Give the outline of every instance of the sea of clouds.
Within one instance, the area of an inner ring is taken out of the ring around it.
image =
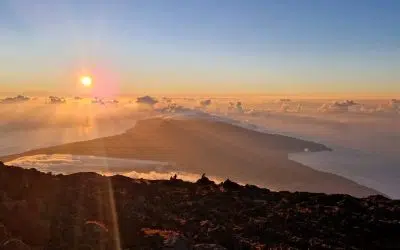
[[[143,96],[116,99],[69,97],[37,97],[15,96],[0,98],[0,155],[5,155],[22,152],[30,149],[118,134],[134,126],[137,120],[153,117],[162,117],[166,119],[212,119],[235,124],[250,129],[272,133],[278,133],[322,143],[334,149],[334,152],[309,153],[290,155],[291,159],[298,161],[317,169],[338,174],[379,190],[391,196],[400,198],[400,138],[400,99],[364,100],[325,100],[297,98],[255,97],[189,97]],[[142,172],[133,170],[132,175]],[[159,172],[154,171],[153,175]]]
[[[201,175],[187,172],[179,171],[173,163],[144,160],[126,159],[122,159],[106,157],[90,156],[85,156],[65,154],[54,154],[50,155],[40,154],[41,155],[24,156],[6,163],[10,165],[26,168],[34,168],[43,172],[50,172],[56,174],[69,174],[79,172],[96,172],[100,174],[108,176],[118,174],[138,179],[146,179],[150,180],[165,179],[169,179],[175,175],[180,179],[187,181],[194,182],[201,178]],[[213,176],[207,176],[212,180],[218,183],[222,182],[224,178],[220,178]]]

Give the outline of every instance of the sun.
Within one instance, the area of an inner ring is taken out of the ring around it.
[[[85,86],[86,87],[88,87],[92,85],[92,78],[89,76],[82,76],[80,79],[81,84]]]

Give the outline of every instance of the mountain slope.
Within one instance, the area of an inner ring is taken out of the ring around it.
[[[330,150],[326,146],[315,143],[279,135],[274,135],[257,132],[223,122],[196,119],[182,120],[171,120],[157,118],[140,121],[133,128],[122,134],[88,141],[73,143],[40,149],[2,158],[3,162],[22,156],[40,154],[69,154],[103,156],[122,158],[132,158],[146,160],[165,161],[176,163],[178,170],[196,173],[204,173],[217,176],[227,176],[241,182],[252,183],[279,190],[304,191],[335,193],[346,193],[358,196],[365,196],[378,193],[373,190],[362,186],[339,176],[314,170],[301,164],[288,160],[288,153],[304,151],[305,148],[311,151]]]

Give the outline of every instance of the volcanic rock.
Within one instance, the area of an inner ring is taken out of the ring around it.
[[[347,195],[300,192],[275,192],[250,185],[242,186],[232,181],[228,180],[218,186],[207,181],[205,175],[196,183],[185,182],[176,178],[169,180],[136,180],[121,176],[106,177],[95,173],[83,173],[67,175],[55,175],[42,173],[33,169],[24,169],[4,165],[0,170],[0,190],[5,198],[0,201],[0,249],[104,249],[108,250],[121,249],[400,249],[400,201],[392,200],[382,196],[372,196],[365,198],[357,198]]]

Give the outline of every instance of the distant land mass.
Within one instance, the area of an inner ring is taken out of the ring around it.
[[[134,127],[119,135],[37,149],[14,155],[0,157],[0,161],[7,162],[25,156],[41,154],[64,154],[102,156],[118,158],[160,161],[173,163],[177,170],[199,174],[203,173],[214,176],[226,176],[242,183],[249,183],[277,190],[335,193],[344,193],[359,197],[365,197],[370,195],[379,194],[379,192],[337,175],[318,171],[306,166],[288,159],[288,153],[309,151],[316,152],[330,149],[324,145],[285,136],[258,132],[225,122],[203,119],[176,119],[153,118],[139,121]]]

